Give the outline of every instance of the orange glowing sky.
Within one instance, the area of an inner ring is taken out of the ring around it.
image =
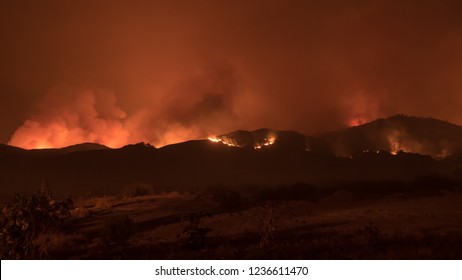
[[[127,1],[50,0],[38,1],[0,1],[0,142],[27,148],[61,147],[83,142],[96,142],[114,147],[142,141],[158,146],[190,139],[204,138],[238,129],[257,129],[263,127],[299,131],[306,134],[318,133],[362,123],[398,113],[439,118],[462,124],[462,16],[462,1],[399,1],[292,1],[205,1]]]

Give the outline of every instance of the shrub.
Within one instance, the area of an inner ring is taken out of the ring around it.
[[[128,240],[136,231],[135,226],[133,219],[128,216],[129,215],[118,215],[111,218],[106,221],[103,226],[103,232],[105,241],[111,244],[125,244]]]
[[[48,190],[46,185],[42,190],[28,197],[19,195],[15,195],[13,203],[3,208],[0,220],[1,231],[0,236],[0,257],[3,259],[12,259],[35,258],[39,257],[38,249],[34,242],[40,234],[46,231],[56,230],[63,220],[70,216],[70,211],[73,207],[73,203],[70,198],[60,201],[56,201]]]
[[[367,223],[362,227],[357,230],[357,235],[359,236],[363,236],[370,240],[375,240],[379,236],[380,232],[379,228],[375,225],[371,219],[369,219]]]
[[[213,229],[201,226],[200,223],[202,216],[207,215],[207,214],[199,212],[193,212],[195,213],[190,213],[182,215],[182,220],[186,222],[184,227],[182,231],[177,235],[177,239],[185,236],[185,240],[182,244],[183,247],[191,249],[200,249],[205,245],[207,238],[208,233]]]
[[[274,209],[273,205],[271,201],[269,201],[262,207],[263,210],[263,214],[260,220],[260,247],[267,247],[274,244],[275,240],[275,234],[276,230],[275,223],[275,218]]]
[[[35,238],[34,243],[37,253],[38,253],[37,258],[41,259],[45,259],[51,256],[58,257],[59,259],[59,251],[66,250],[71,243],[72,245],[72,239],[76,237],[65,232],[53,231],[43,231]]]

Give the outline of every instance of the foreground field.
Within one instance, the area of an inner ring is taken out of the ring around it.
[[[212,196],[171,193],[162,195],[156,195],[82,198],[75,201],[75,208],[63,231],[45,234],[38,242],[42,258],[77,259],[312,259],[462,259],[462,195],[457,192],[441,192],[424,195],[406,195],[399,193],[372,198],[359,198],[350,191],[337,191],[316,201],[282,200],[271,202],[257,201],[251,197],[243,197],[233,205],[225,205]]]

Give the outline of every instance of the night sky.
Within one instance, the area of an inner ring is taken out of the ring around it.
[[[224,133],[238,129],[258,129],[264,127],[313,134],[355,125],[400,113],[409,115],[428,116],[462,124],[462,1],[404,1],[287,1],[217,1],[113,1],[60,0],[45,1],[0,0],[0,142],[27,148],[61,147],[83,142],[96,142],[113,147],[143,141],[157,146]]]

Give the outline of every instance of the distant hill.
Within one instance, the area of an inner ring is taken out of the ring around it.
[[[55,155],[70,154],[68,153],[87,151],[103,150],[110,149],[109,147],[96,143],[82,143],[80,144],[72,145],[67,147],[61,148],[40,149],[36,149],[28,150],[4,144],[0,144],[0,154],[23,154],[25,153],[32,154],[49,155],[47,156]]]
[[[26,150],[21,148],[4,144],[0,144],[0,154],[13,154],[22,153],[26,151]]]
[[[307,136],[294,131],[280,131],[268,129],[261,129],[254,131],[237,131],[212,137],[207,140],[194,140],[158,148],[145,143],[135,144],[116,149],[93,143],[84,143],[60,149],[26,150],[6,145],[0,145],[0,194],[36,191],[42,180],[48,180],[55,193],[72,194],[98,193],[102,194],[117,193],[136,184],[151,185],[155,190],[184,189],[218,185],[223,186],[281,185],[302,182],[317,184],[328,184],[332,182],[379,180],[412,180],[426,174],[438,174],[462,177],[462,156],[451,156],[443,160],[444,156],[462,151],[462,127],[431,118],[418,118],[399,115],[343,130],[312,136]]]
[[[110,149],[109,147],[96,143],[80,143],[82,144],[78,144],[70,146],[60,149],[63,153],[70,153],[75,152],[86,151],[103,150]]]
[[[318,135],[308,136],[292,131],[279,131],[268,129],[261,129],[253,131],[240,130],[225,134],[212,137],[212,141],[219,142],[230,146],[255,149],[266,148],[275,148],[297,150],[304,150],[320,154],[326,154],[344,157],[353,157],[365,152],[374,152],[381,151],[396,154],[400,151],[431,156],[438,159],[462,152],[462,127],[447,122],[432,118],[423,118],[397,115],[389,118],[376,120],[372,122],[338,131],[330,132]]]
[[[294,131],[279,131],[265,128],[253,131],[238,130],[227,134],[216,136],[209,140],[216,142],[220,142],[229,146],[241,147],[251,149],[262,149],[262,148],[299,150],[304,151],[306,147],[307,136]]]
[[[452,154],[458,153],[462,151],[462,127],[447,122],[432,118],[423,118],[397,115],[392,117],[378,120],[358,126],[348,128],[344,130],[326,133],[317,137],[319,143],[322,143],[323,147],[332,153],[339,156],[353,156],[363,152],[372,151],[385,151],[395,154],[400,151],[425,155],[429,155],[435,158],[444,158]]]

